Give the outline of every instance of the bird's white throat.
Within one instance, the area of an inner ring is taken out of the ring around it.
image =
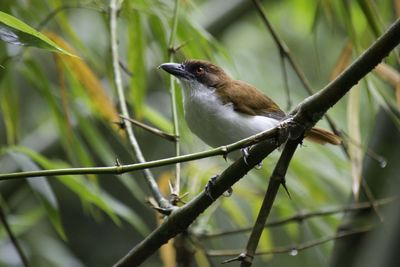
[[[275,119],[260,115],[254,116],[245,114],[235,111],[232,104],[223,104],[221,100],[216,92],[217,88],[210,88],[195,80],[180,80],[184,97],[184,104],[185,118],[190,129],[195,134],[207,144],[213,147],[216,147],[229,144],[258,133],[262,131],[270,129],[277,125],[279,121]]]

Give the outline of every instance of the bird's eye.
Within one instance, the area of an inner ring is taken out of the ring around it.
[[[204,68],[202,67],[198,67],[198,69],[197,67],[195,71],[197,75],[200,75],[204,73]]]

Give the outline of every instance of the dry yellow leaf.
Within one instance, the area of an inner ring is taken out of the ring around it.
[[[113,103],[110,98],[107,94],[105,89],[98,78],[86,63],[83,59],[79,58],[72,57],[60,54],[54,55],[59,58],[63,63],[67,65],[80,84],[85,88],[88,95],[93,105],[100,116],[107,120],[111,122],[115,122],[120,121],[117,111]],[[60,37],[56,34],[52,32],[46,32],[45,35],[58,45],[70,53],[77,54],[77,52],[67,43]]]
[[[357,84],[349,93],[349,98],[347,108],[347,117],[348,125],[349,137],[351,141],[348,145],[349,150],[349,154],[351,162],[352,184],[352,191],[355,199],[358,199],[359,191],[361,183],[362,175],[362,170],[363,152],[359,145],[361,144],[360,121],[360,88]]]
[[[390,84],[395,90],[396,98],[396,102],[399,109],[400,109],[400,73],[395,69],[388,65],[384,63],[380,63],[374,70],[375,74],[376,74],[383,80]]]

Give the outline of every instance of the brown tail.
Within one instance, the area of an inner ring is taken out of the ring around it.
[[[307,139],[316,143],[323,144],[329,143],[334,145],[338,145],[341,144],[341,138],[335,134],[321,128],[315,127],[310,130],[305,136]]]

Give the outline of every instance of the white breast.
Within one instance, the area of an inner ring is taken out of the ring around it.
[[[232,104],[223,105],[215,93],[215,89],[211,90],[198,82],[190,82],[182,81],[184,96],[184,102],[185,118],[190,129],[194,133],[207,144],[213,147],[230,144],[265,130],[272,128],[280,122],[274,119],[263,116],[253,116],[247,115],[234,111]]]

